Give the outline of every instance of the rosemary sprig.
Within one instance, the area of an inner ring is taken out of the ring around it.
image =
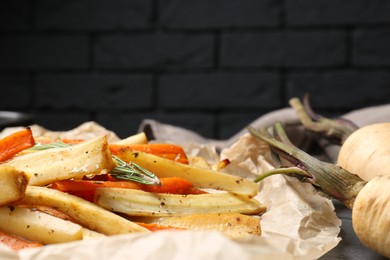
[[[28,149],[29,150],[34,150],[38,151],[43,150],[54,148],[61,148],[71,146],[67,144],[62,142],[54,142],[46,144],[44,144],[37,142],[34,146]]]
[[[111,171],[111,176],[117,179],[122,180],[129,180],[134,181],[145,184],[154,184],[161,185],[160,180],[151,172],[143,168],[137,164],[133,162],[127,163],[122,160],[116,156],[112,155],[113,158],[116,162],[118,166]]]
[[[120,180],[125,180],[137,182],[144,184],[151,185],[155,184],[156,185],[161,185],[161,183],[157,176],[151,172],[138,165],[133,162],[127,163],[116,156],[112,155],[112,157],[117,165],[110,173],[113,178]],[[37,143],[32,147],[28,150],[35,150],[39,151],[54,148],[61,148],[68,147],[71,145],[61,142],[54,142],[46,144]]]

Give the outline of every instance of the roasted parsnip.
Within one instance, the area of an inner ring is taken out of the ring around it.
[[[258,192],[258,185],[252,181],[235,176],[219,172],[211,169],[207,169],[180,163],[143,152],[128,150],[118,150],[117,156],[127,162],[134,162],[152,172],[159,177],[181,177],[193,183],[197,188],[211,188],[224,190],[249,197],[254,197]]]
[[[81,224],[91,230],[108,235],[122,234],[136,232],[148,232],[148,230],[132,222],[117,215],[81,198],[56,190],[44,187],[32,186],[27,186],[25,197],[19,202],[22,205],[35,205],[52,207],[64,213],[77,220]]]
[[[84,142],[77,145],[60,148],[54,148],[30,153],[15,157],[4,164],[15,167],[18,170],[24,171],[29,176],[29,185],[34,185],[41,186],[46,185],[54,181],[73,178],[81,178],[86,175],[109,173],[116,165],[112,158],[109,150],[107,141],[105,136],[101,136]]]
[[[236,239],[247,237],[250,235],[255,235],[260,236],[261,234],[260,220],[258,217],[250,216],[242,214],[234,213],[213,213],[209,214],[193,214],[184,216],[166,217],[158,218],[155,223],[168,226],[180,228],[184,228],[192,230],[210,230],[219,231],[231,238]]]
[[[0,165],[0,207],[17,201],[23,198],[26,187],[27,187],[28,179],[27,175],[23,172],[18,170],[13,167],[9,166]]]
[[[61,243],[79,240],[83,239],[83,228],[79,225],[72,222],[55,217],[40,211],[25,207],[11,206],[5,206],[0,208],[0,231],[6,232],[14,234],[32,241],[44,244],[48,244]]]
[[[113,143],[115,144],[122,145],[139,144],[147,144],[148,142],[148,140],[146,135],[144,132],[140,132],[140,133],[133,135],[130,136],[126,138],[120,140],[116,142]]]
[[[83,240],[91,239],[95,238],[103,237],[107,236],[103,234],[86,228],[83,228],[82,233],[83,231]]]
[[[223,193],[188,195],[154,193],[131,189],[111,188],[98,188],[95,194],[95,203],[108,210],[123,213],[134,216],[161,216],[184,215],[202,213],[224,213],[228,212],[232,213],[259,214],[265,211],[265,206],[254,199],[250,199],[244,196],[236,195],[228,192]]]

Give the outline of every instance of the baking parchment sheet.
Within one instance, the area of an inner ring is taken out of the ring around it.
[[[336,246],[340,240],[339,236],[341,221],[336,216],[332,202],[328,199],[317,194],[311,185],[302,183],[295,179],[279,175],[275,175],[266,179],[259,184],[259,193],[255,198],[267,206],[267,211],[261,217],[262,237],[253,237],[243,240],[232,241],[217,232],[205,231],[164,231],[148,234],[137,234],[121,235],[47,246],[40,248],[22,250],[16,253],[0,245],[0,257],[10,259],[139,259],[253,259],[314,259],[318,258]],[[223,170],[229,173],[252,179],[258,174],[273,167],[266,159],[269,151],[267,145],[244,132],[235,142],[218,152],[215,143],[205,141],[197,142],[190,139],[184,134],[181,143],[185,148],[187,153],[191,156],[203,156],[212,164],[227,157],[232,162]],[[90,138],[96,135],[108,134],[110,142],[119,139],[116,135],[94,122],[87,122],[79,127],[65,132],[53,132],[36,125],[31,126],[35,135],[43,135],[56,137],[79,138]],[[167,137],[175,134],[175,139],[180,138],[176,132],[181,130],[172,125],[168,127],[174,131],[165,133]],[[12,128],[4,131],[0,137],[18,129]],[[172,142],[172,140],[154,140],[157,141]]]

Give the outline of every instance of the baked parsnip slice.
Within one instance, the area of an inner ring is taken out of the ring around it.
[[[184,215],[200,213],[224,213],[228,212],[232,213],[259,214],[265,211],[265,206],[260,203],[255,199],[250,199],[246,197],[225,192],[224,193],[185,195],[147,192],[133,189],[111,188],[98,188],[95,193],[95,203],[111,211],[123,213],[133,216],[161,216]]]
[[[104,237],[107,236],[103,234],[86,228],[83,228],[83,240],[92,239],[97,238]]]
[[[258,185],[252,181],[232,175],[227,174],[210,169],[207,169],[181,163],[171,160],[159,157],[148,153],[130,150],[131,149],[115,149],[114,143],[111,147],[111,152],[126,162],[133,162],[150,171],[159,177],[181,177],[193,183],[197,188],[211,188],[229,191],[229,192],[247,196],[250,197],[254,197],[258,192]]]
[[[219,231],[229,237],[234,239],[238,239],[247,237],[251,235],[255,235],[260,236],[261,234],[260,218],[236,213],[219,213],[217,214],[194,214],[186,216],[165,217],[159,218],[154,223],[162,225],[174,227],[179,228],[184,228],[192,230],[212,230]]]
[[[145,133],[144,132],[140,132],[140,133],[133,135],[130,136],[126,138],[120,140],[116,142],[114,142],[114,144],[123,145],[140,144],[146,144],[149,142]]]
[[[92,203],[78,197],[56,190],[44,187],[34,186],[27,186],[25,197],[18,203],[24,205],[35,205],[52,207],[76,220],[85,227],[94,231],[108,235],[112,235],[136,232],[149,232],[148,230],[128,220],[102,208]]]
[[[0,165],[0,207],[17,201],[23,198],[28,181],[27,175],[23,172],[18,170],[13,167],[9,166]]]
[[[83,239],[83,228],[79,225],[72,222],[55,217],[40,211],[25,207],[11,206],[0,207],[0,230],[12,234],[22,237],[28,240],[45,244],[50,244],[61,243],[79,240]]]
[[[7,162],[6,165],[12,166],[19,170],[23,171],[29,176],[29,185],[43,186],[57,180],[61,180],[73,178],[80,178],[86,175],[95,174],[102,174],[107,173],[113,169],[116,165],[112,158],[111,154],[109,150],[107,140],[105,136],[101,136],[84,142],[77,145],[60,148],[54,148],[30,153],[15,157]]]

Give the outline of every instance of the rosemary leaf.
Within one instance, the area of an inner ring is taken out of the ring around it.
[[[27,150],[36,150],[36,151],[49,149],[54,148],[59,148],[71,146],[67,144],[62,142],[53,142],[51,143],[46,144],[38,143],[37,143],[32,147]]]
[[[159,179],[151,172],[134,163],[134,162],[127,163],[122,160],[116,156],[112,155],[113,158],[116,162],[118,166],[111,171],[111,176],[112,176],[117,179],[124,180],[129,180],[134,181],[145,184],[154,184],[161,185],[161,183]]]

